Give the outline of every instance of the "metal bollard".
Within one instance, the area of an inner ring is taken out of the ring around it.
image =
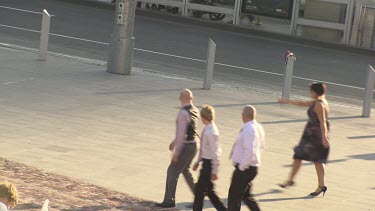
[[[212,85],[213,75],[215,61],[216,45],[211,39],[209,39],[207,55],[206,74],[204,78],[204,81],[203,88],[207,90],[210,90]]]
[[[370,65],[368,65],[368,71],[366,79],[366,85],[364,95],[364,100],[362,113],[362,117],[370,117],[372,101],[373,101],[373,92],[375,80],[375,72],[372,66]]]
[[[182,12],[182,16],[187,16],[188,14],[188,8],[189,0],[182,0],[182,6],[181,10]]]
[[[42,22],[40,35],[40,39],[39,56],[39,60],[41,60],[45,61],[47,58],[48,46],[49,38],[50,24],[51,16],[47,11],[45,8],[43,11],[42,20]]]
[[[285,68],[284,79],[284,83],[282,93],[282,98],[289,99],[290,99],[292,88],[292,79],[294,67],[294,63],[296,59],[295,55],[289,51],[287,51],[285,59],[285,63],[286,67]]]

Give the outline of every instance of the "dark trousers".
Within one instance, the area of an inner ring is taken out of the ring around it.
[[[195,188],[195,197],[194,202],[193,211],[202,211],[203,207],[203,205],[205,194],[209,198],[214,207],[219,211],[227,211],[227,209],[223,203],[214,191],[214,185],[211,180],[211,176],[212,168],[211,160],[205,159],[203,159],[203,164],[198,181]]]
[[[178,179],[181,173],[182,173],[189,187],[194,194],[194,182],[193,177],[190,170],[190,165],[196,153],[197,149],[197,148],[196,144],[185,144],[179,155],[178,160],[176,163],[172,162],[170,164],[167,171],[166,188],[163,202],[165,203],[174,204],[175,202],[175,197]]]
[[[248,207],[251,211],[260,211],[260,209],[256,201],[253,197],[251,193],[251,184],[252,180],[256,177],[257,173],[257,167],[252,167],[252,166],[244,171],[240,171],[236,165],[236,169],[233,174],[228,197],[228,210],[231,211],[239,211],[241,208],[241,201],[243,201]]]

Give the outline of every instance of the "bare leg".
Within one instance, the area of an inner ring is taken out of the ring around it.
[[[315,196],[313,197],[320,195],[323,191],[323,197],[326,191],[327,191],[327,187],[325,185],[325,167],[324,163],[322,163],[314,162],[318,178],[318,182],[319,184],[315,192],[310,193],[311,196]]]
[[[319,163],[315,162],[314,165],[315,163],[316,172],[318,177],[318,181],[319,187],[324,187],[325,185],[325,167],[324,163]]]
[[[294,159],[293,165],[289,178],[288,182],[289,181],[294,181],[294,179],[300,168],[302,163],[302,160],[296,159]]]

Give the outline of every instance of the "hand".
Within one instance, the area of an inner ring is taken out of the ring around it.
[[[216,181],[218,178],[217,174],[211,174],[211,181]]]
[[[282,104],[286,104],[289,103],[289,99],[283,98],[278,98],[278,102]]]
[[[330,146],[329,139],[326,137],[324,137],[322,141],[323,146],[326,148],[328,148]]]
[[[178,156],[174,154],[172,158],[172,162],[175,163],[179,162],[178,161]]]
[[[170,151],[173,151],[175,147],[175,142],[174,141],[170,143],[169,148]]]
[[[199,167],[199,163],[195,163],[193,167],[193,171],[196,171],[198,168]]]

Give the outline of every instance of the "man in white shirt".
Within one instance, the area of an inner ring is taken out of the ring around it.
[[[265,133],[263,128],[256,120],[256,109],[250,105],[244,107],[242,114],[242,119],[244,123],[240,131],[232,149],[231,158],[235,168],[232,179],[228,197],[228,211],[239,211],[241,208],[241,201],[244,201],[251,211],[259,211],[260,209],[257,203],[250,192],[251,190],[251,182],[256,177],[261,161],[261,153],[265,146]]]

